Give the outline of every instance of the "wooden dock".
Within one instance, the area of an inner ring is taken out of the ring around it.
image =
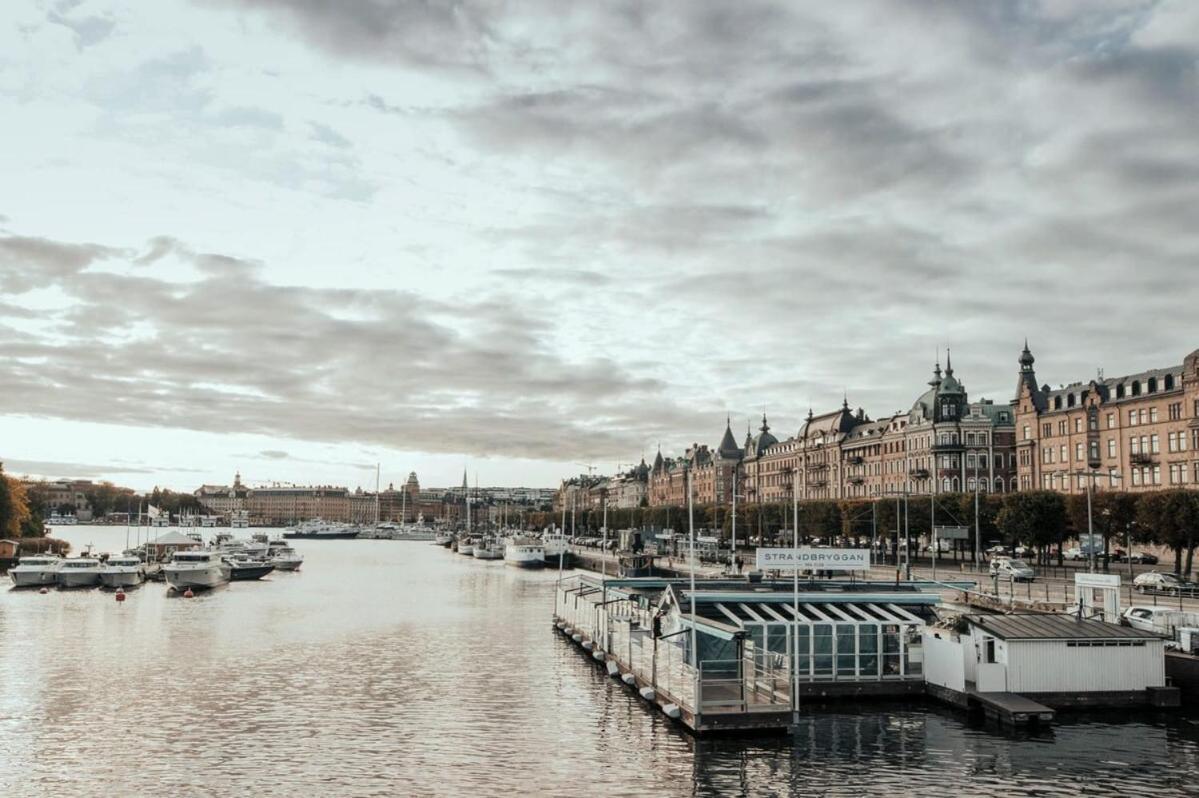
[[[969,705],[983,709],[988,718],[1011,727],[1049,726],[1055,718],[1055,711],[1024,696],[1008,692],[980,692],[972,689],[967,692]]]

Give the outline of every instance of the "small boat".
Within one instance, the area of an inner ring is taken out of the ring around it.
[[[280,540],[269,541],[267,556],[267,561],[273,564],[275,569],[281,571],[297,571],[303,563],[304,557],[284,541]]]
[[[210,588],[229,583],[231,576],[231,567],[222,560],[219,552],[207,550],[176,551],[172,560],[162,567],[162,571],[167,584],[175,590],[181,592],[191,588]]]
[[[436,544],[446,548],[450,547],[453,541],[453,535],[446,532],[439,532],[434,535],[433,541]]]
[[[113,588],[136,587],[146,580],[145,566],[138,557],[129,555],[109,557],[100,570],[100,582],[104,587]]]
[[[457,553],[473,557],[474,542],[474,538],[468,537],[463,537],[458,540],[457,547]]]
[[[545,563],[544,547],[541,541],[533,537],[517,536],[507,541],[505,548],[504,559],[506,564],[524,568],[539,568],[544,567]]]
[[[625,578],[646,577],[654,575],[654,554],[642,552],[622,551],[617,553],[618,565],[618,573],[620,577]]]
[[[20,557],[17,565],[9,569],[8,573],[15,587],[32,587],[52,585],[57,583],[57,572],[63,560],[55,553]]]
[[[250,524],[249,517],[249,512],[246,510],[235,510],[231,513],[230,522],[230,528],[249,528]]]
[[[100,584],[100,577],[102,565],[99,559],[88,556],[64,559],[57,571],[57,582],[60,587],[93,587]]]
[[[488,560],[499,560],[504,558],[505,554],[505,548],[500,539],[493,537],[483,537],[476,544],[473,549],[473,556],[475,559]]]
[[[341,539],[349,539],[356,538],[360,531],[358,527],[324,521],[320,519],[315,519],[301,523],[295,527],[284,532],[283,537],[289,539],[316,539],[320,540]]]
[[[222,558],[230,567],[230,581],[245,581],[258,580],[274,571],[275,567],[274,563],[251,559],[247,554],[230,554]]]

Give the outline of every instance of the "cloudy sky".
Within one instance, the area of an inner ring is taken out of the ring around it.
[[[549,484],[593,461],[602,470],[695,441],[716,443],[729,413],[738,433],[765,408],[779,436],[793,433],[809,406],[828,410],[847,397],[876,417],[910,405],[945,345],[972,395],[1010,400],[1020,346],[1029,337],[1041,380],[1053,384],[1174,364],[1199,345],[1195,267],[1199,238],[1199,4],[1191,2],[762,2],[610,3],[335,0],[14,0],[0,5],[0,455],[9,471],[108,478],[140,487],[226,481],[238,467],[247,479],[372,485],[377,461],[387,482],[415,469],[426,486],[456,483],[466,463],[482,484]]]

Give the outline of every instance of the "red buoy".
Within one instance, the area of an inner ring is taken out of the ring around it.
[[[193,590],[189,588],[188,587],[182,595],[186,598],[190,598],[194,596]]]
[[[44,595],[48,593],[48,588],[44,586],[40,588],[39,593]]]
[[[125,601],[126,597],[125,593],[122,588],[118,587],[116,593],[115,597],[117,602],[121,602]]]

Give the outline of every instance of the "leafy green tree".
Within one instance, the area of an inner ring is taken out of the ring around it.
[[[1170,547],[1175,552],[1175,572],[1188,576],[1192,573],[1194,551],[1199,539],[1199,492],[1177,489],[1144,494],[1139,497],[1137,512],[1137,522],[1141,527],[1145,536],[1154,541]],[[1182,554],[1185,550],[1186,556],[1184,568]]]
[[[1035,547],[1038,553],[1037,561],[1044,563],[1048,561],[1047,553],[1050,545],[1060,542],[1067,518],[1065,503],[1061,495],[1051,491],[1023,491],[1003,496],[1001,507],[996,517],[996,523],[999,530],[1009,544],[1021,543]],[[1059,565],[1061,555],[1059,545]]]

